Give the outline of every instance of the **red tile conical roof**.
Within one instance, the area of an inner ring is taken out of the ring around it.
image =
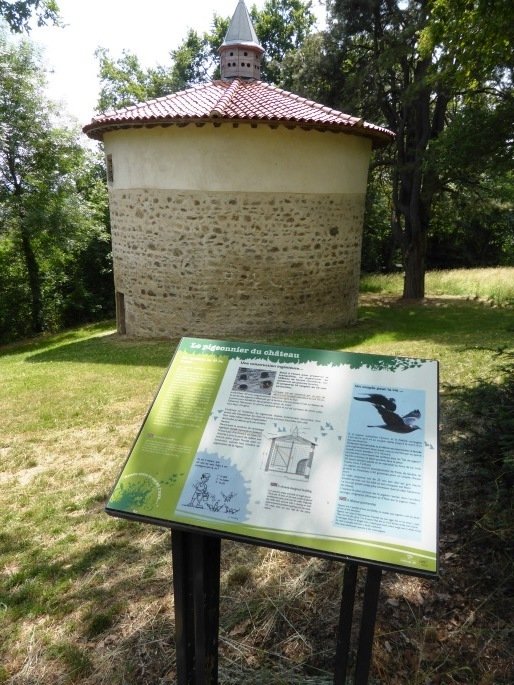
[[[95,116],[82,130],[91,138],[101,140],[105,132],[117,129],[195,123],[249,123],[253,125],[261,123],[273,126],[299,127],[324,131],[338,131],[371,138],[375,147],[380,147],[393,140],[394,134],[387,129],[322,105],[261,81],[244,81],[237,79],[232,81],[216,80],[153,100]]]

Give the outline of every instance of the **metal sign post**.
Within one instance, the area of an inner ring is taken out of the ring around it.
[[[218,637],[219,615],[220,538],[193,533],[178,531],[173,531],[172,536],[173,581],[174,589],[177,674],[177,685],[216,685],[218,681]]]
[[[172,532],[172,545],[177,676],[177,685],[218,685],[219,588],[220,572],[220,538],[176,530]],[[367,685],[371,665],[372,647],[382,571],[380,567],[368,566],[363,600],[356,661],[354,671],[354,685]],[[334,685],[345,685],[347,680],[359,564],[349,561],[345,566],[335,659]]]

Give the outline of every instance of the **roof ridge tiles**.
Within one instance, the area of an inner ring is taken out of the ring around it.
[[[234,79],[212,108],[209,114],[212,117],[222,117],[225,113],[226,108],[227,108],[233,99],[239,89],[241,82],[239,79]]]

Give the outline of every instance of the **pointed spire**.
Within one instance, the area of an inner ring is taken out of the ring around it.
[[[264,49],[260,45],[244,0],[239,0],[225,37],[224,41],[220,48],[221,68],[221,75],[222,79],[230,80],[236,78],[248,80],[260,80],[260,64]]]
[[[252,44],[257,47],[261,47],[259,43],[248,11],[244,0],[239,0],[237,7],[232,18],[224,40],[224,44],[233,43],[238,43]]]

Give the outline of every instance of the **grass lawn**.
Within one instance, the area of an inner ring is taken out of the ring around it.
[[[482,301],[497,305],[514,305],[514,267],[497,267],[493,268],[459,269],[426,272],[425,287],[427,297],[446,296],[463,297],[469,299]],[[385,275],[367,274],[361,280],[361,291],[368,292],[388,293],[395,295],[401,295],[403,284],[403,273]]]
[[[0,349],[2,430],[0,437],[0,681],[12,685],[52,685],[77,682],[86,685],[170,685],[175,682],[171,565],[169,531],[105,516],[102,508],[174,350],[171,341],[138,342],[120,338],[109,324],[91,326]],[[513,643],[512,493],[496,457],[484,453],[488,427],[483,403],[494,410],[504,399],[514,352],[514,310],[510,307],[490,307],[478,302],[444,299],[416,306],[399,304],[396,300],[363,298],[357,324],[343,330],[267,337],[267,341],[291,345],[439,359],[441,366],[441,546],[442,574],[438,582],[385,573],[377,626],[372,673],[374,683],[420,685],[446,683],[501,685],[514,682]],[[220,683],[300,684],[330,682],[343,567],[336,563],[227,542],[222,545],[222,593],[220,639]],[[487,450],[493,450],[502,436],[495,435]]]

